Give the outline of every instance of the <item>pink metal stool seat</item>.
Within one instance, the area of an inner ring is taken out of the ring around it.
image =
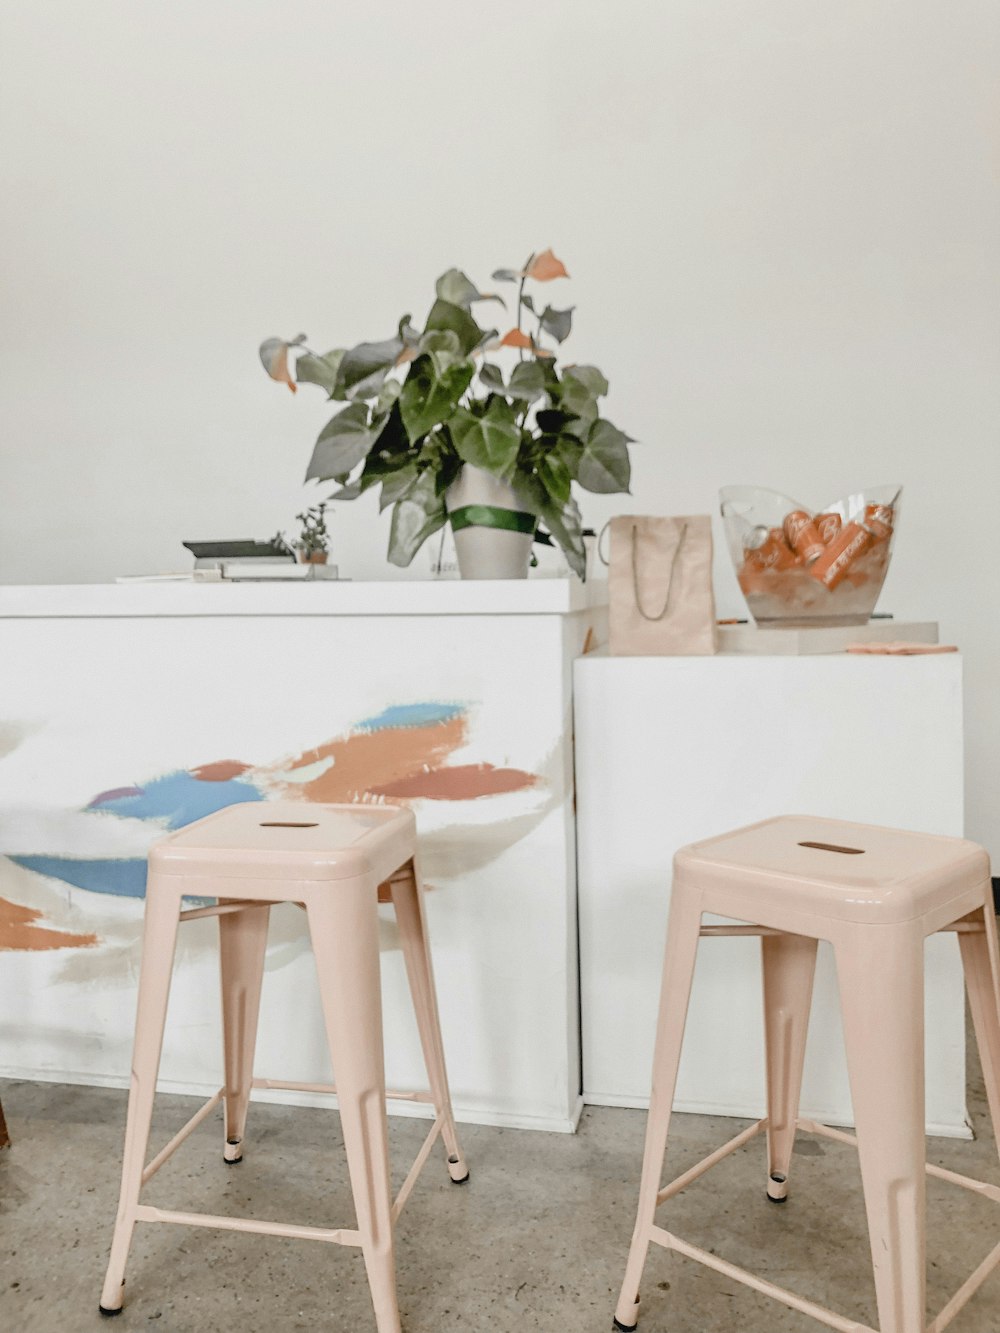
[[[927,936],[946,929],[957,932],[994,1129],[1000,1144],[1000,958],[987,853],[971,842],[809,817],[777,818],[684,848],[676,855],[648,1121],[637,1217],[614,1327],[622,1331],[637,1327],[638,1290],[650,1243],[674,1250],[844,1333],[876,1333],[873,1329],[768,1282],[658,1227],[655,1210],[730,1153],[763,1132],[768,1139],[767,1195],[777,1203],[785,1200],[796,1128],[858,1145],[875,1277],[880,1333],[941,1333],[1000,1262],[999,1244],[930,1324],[925,1321],[925,1173],[932,1174],[1000,1203],[1000,1188],[925,1165],[923,952]],[[767,1116],[662,1189],[660,1181],[699,937],[734,934],[761,935],[767,1065]],[[857,1137],[799,1118],[799,1099],[818,940],[830,940],[835,951]],[[704,912],[751,924],[702,926]]]
[[[122,1310],[125,1264],[137,1220],[221,1228],[361,1247],[365,1262],[379,1333],[400,1333],[394,1262],[394,1225],[439,1134],[444,1143],[451,1180],[464,1184],[469,1174],[457,1140],[447,1080],[417,862],[417,841],[413,814],[395,807],[271,802],[234,805],[163,838],[150,851],[142,961],[120,1201],[100,1310],[107,1316]],[[232,1165],[242,1160],[250,1091],[254,1087],[337,1093],[357,1221],[355,1229],[330,1229],[164,1210],[140,1204],[140,1190],[187,1136],[221,1101],[225,1119],[224,1159]],[[180,922],[212,915],[219,917],[224,1039],[225,1084],[149,1163],[145,1163],[178,926]],[[306,913],[313,945],[336,1087],[253,1078],[253,1063],[270,905],[296,902]],[[385,1092],[377,907],[380,900],[394,905],[431,1092]],[[385,1098],[432,1103],[434,1123],[395,1201],[391,1197]],[[182,910],[182,897],[215,898],[217,904]]]

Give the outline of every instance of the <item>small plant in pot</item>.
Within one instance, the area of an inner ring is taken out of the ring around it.
[[[305,564],[327,564],[329,548],[329,535],[325,518],[326,502],[322,502],[295,516],[301,525],[299,536],[295,545],[298,562]]]
[[[586,577],[582,518],[573,491],[574,484],[594,493],[627,492],[630,480],[629,437],[600,414],[599,401],[608,391],[608,381],[594,365],[557,364],[557,352],[571,332],[573,307],[558,309],[536,300],[527,286],[569,276],[562,262],[549,250],[531,255],[520,269],[496,269],[493,280],[515,285],[516,321],[505,334],[476,322],[471,309],[482,303],[507,304],[497,293],[482,293],[463,272],[453,268],[437,279],[435,300],[420,332],[405,315],[392,338],[319,354],[308,348],[304,334],[290,340],[270,338],[261,345],[260,357],[269,375],[295,391],[300,382],[324,388],[330,399],[346,403],[320,431],[305,479],[340,484],[330,499],[351,500],[380,485],[380,508],[393,507],[388,554],[390,562],[407,567],[424,541],[450,520],[463,578],[524,578],[538,524],[543,524],[578,576]]]

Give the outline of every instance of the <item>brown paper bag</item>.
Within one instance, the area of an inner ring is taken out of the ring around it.
[[[712,579],[713,546],[710,516],[704,515],[674,517],[622,516],[610,520],[609,596],[610,646],[611,655],[705,655],[717,652],[716,619]]]

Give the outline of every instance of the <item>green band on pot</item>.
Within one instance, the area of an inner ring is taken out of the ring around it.
[[[468,527],[483,527],[499,529],[525,534],[534,534],[537,519],[534,515],[519,511],[513,511],[493,506],[473,504],[459,508],[451,512],[449,517],[453,531],[457,532]]]

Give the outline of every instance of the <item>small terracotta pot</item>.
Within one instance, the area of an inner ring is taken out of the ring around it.
[[[301,548],[297,552],[297,557],[298,563],[309,564],[326,565],[328,558],[328,551],[318,551],[308,552]]]

